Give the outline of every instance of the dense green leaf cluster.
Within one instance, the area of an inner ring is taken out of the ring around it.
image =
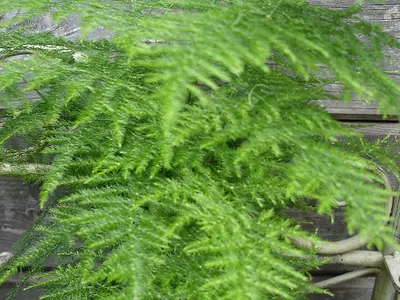
[[[0,34],[1,62],[0,85],[2,102],[6,107],[0,141],[5,142],[15,135],[23,137],[29,147],[21,150],[4,147],[1,158],[4,162],[49,164],[40,173],[43,216],[17,246],[19,253],[1,271],[3,281],[21,266],[32,266],[30,275],[37,276],[45,299],[292,299],[316,290],[305,275],[314,262],[287,258],[305,253],[292,244],[291,237],[314,239],[281,213],[282,209],[306,206],[305,198],[315,200],[320,213],[330,213],[339,200],[348,202],[346,218],[350,228],[380,246],[391,241],[391,230],[380,225],[385,218],[384,204],[390,193],[379,186],[365,183],[381,179],[369,171],[372,159],[383,159],[391,168],[396,167],[380,144],[364,146],[354,141],[360,137],[333,120],[311,101],[332,98],[324,89],[325,84],[337,81],[344,85],[343,93],[336,98],[346,100],[356,94],[367,101],[378,100],[380,111],[389,115],[400,111],[400,87],[382,72],[383,47],[399,45],[378,27],[360,21],[355,15],[359,7],[333,11],[293,0],[165,1],[75,1],[23,0],[13,2],[0,0],[0,11],[22,10],[15,18],[1,23],[6,29]],[[110,40],[70,41],[47,33],[29,34],[15,24],[50,11],[59,22],[73,12],[81,17],[84,34],[102,25],[114,34]],[[58,266],[52,272],[41,272],[41,266],[49,256],[55,256]],[[36,101],[26,100],[32,93],[40,98]],[[339,135],[350,142],[342,144],[338,139]]]

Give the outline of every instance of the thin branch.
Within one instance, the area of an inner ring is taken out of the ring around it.
[[[50,169],[50,165],[40,164],[19,164],[21,165],[15,164],[4,163],[0,164],[0,175],[13,175],[42,174],[46,172]]]

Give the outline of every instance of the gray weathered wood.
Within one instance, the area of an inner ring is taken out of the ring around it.
[[[333,297],[326,295],[310,295],[309,298],[311,300],[330,300],[334,299],[343,300],[367,300],[371,299],[372,293],[372,289],[375,279],[374,277],[367,277],[363,278],[359,278],[340,284],[329,289],[334,295]],[[330,277],[325,276],[317,276],[313,278],[315,282],[324,280]]]
[[[370,300],[372,293],[372,287],[374,283],[375,278],[371,277],[362,278],[353,280],[346,283],[341,284],[331,288],[330,290],[334,295],[334,297],[329,296],[325,295],[310,295],[309,298],[311,300],[330,300],[334,299],[341,300]],[[40,291],[34,290],[29,290],[25,291],[20,291],[13,300],[38,300],[41,294]],[[11,291],[14,286],[13,284],[5,284],[0,287],[0,299],[5,299],[6,295]],[[314,278],[316,282],[326,279],[330,277],[324,276],[318,276]]]
[[[400,124],[396,122],[363,122],[343,122],[342,124],[364,134],[368,139],[381,138],[388,136],[400,136]]]
[[[342,121],[396,121],[398,118],[398,116],[388,116],[384,117],[377,109],[377,105],[372,103],[367,103],[360,101],[355,100],[347,103],[337,100],[328,100],[324,101],[318,101],[319,104],[326,109],[326,110],[334,119]]]
[[[384,30],[392,35],[398,40],[400,40],[400,2],[396,0],[386,1],[372,1],[370,0],[365,2],[359,14],[361,18],[375,24],[383,26]],[[382,120],[382,115],[376,111],[376,104],[368,104],[361,102],[350,103],[346,104],[340,101],[325,101],[324,105],[329,113],[336,119],[341,120]],[[386,61],[385,68],[388,73],[395,81],[399,82],[400,62],[400,49],[386,49],[385,53],[388,58]],[[322,6],[339,9],[348,7],[358,2],[355,0],[310,0],[311,3]],[[341,86],[337,84],[327,85],[327,90],[336,95],[340,90]]]
[[[312,232],[318,232],[318,234],[322,239],[330,241],[337,241],[345,239],[351,236],[347,233],[346,224],[344,218],[344,208],[340,208],[335,211],[334,216],[334,223],[331,222],[331,218],[326,215],[320,215],[316,213],[312,212],[297,211],[297,210],[286,211],[285,214],[293,219],[306,222],[302,227],[305,230]]]
[[[309,295],[309,300],[330,300],[334,299],[343,300],[370,300],[372,293],[372,287],[374,283],[375,279],[374,277],[366,277],[353,280],[336,286],[329,289],[334,295],[334,297],[329,296],[325,295]],[[17,293],[14,300],[38,300],[41,294],[40,291],[34,290],[29,290],[23,291]],[[0,299],[4,299],[10,291],[14,288],[14,284],[10,283],[7,283],[0,286]],[[325,276],[315,276],[314,281],[316,282],[324,280],[330,277]]]
[[[20,179],[8,177],[0,177],[0,252],[10,251],[11,247],[22,234],[27,230],[38,215],[39,210],[38,205],[38,188],[33,185],[24,184]]]
[[[367,0],[364,4],[362,9],[359,14],[361,18],[375,24],[383,26],[384,30],[400,40],[400,3],[396,0],[376,2],[380,1]],[[382,115],[377,112],[376,105],[359,102],[346,104],[340,101],[325,101],[324,105],[329,113],[336,119],[341,120],[382,120]],[[79,24],[79,20],[76,16],[72,16],[66,20],[57,25],[53,23],[50,17],[46,15],[37,18],[30,22],[31,27],[30,32],[52,32],[57,35],[64,36],[69,39],[75,39],[80,35]],[[385,68],[388,73],[392,76],[394,80],[400,82],[400,49],[385,49],[385,53],[387,57]],[[336,9],[345,8],[358,2],[355,0],[309,0],[313,4]],[[111,34],[102,27],[88,35],[87,39],[110,38]],[[329,92],[336,94],[340,91],[341,86],[337,84],[331,84],[326,87]],[[38,95],[33,92],[26,96],[31,100],[38,99]],[[5,18],[11,18],[15,12],[10,14]],[[394,119],[394,116],[389,119]]]
[[[37,290],[31,289],[33,290],[20,291],[16,293],[15,298],[12,299],[14,300],[38,300],[41,294],[41,292]],[[12,291],[15,286],[15,284],[11,283],[5,283],[0,286],[0,299],[6,299],[6,296]]]

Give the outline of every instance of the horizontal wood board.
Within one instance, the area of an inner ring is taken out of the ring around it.
[[[400,2],[396,0],[388,1],[383,1],[366,0],[359,15],[363,19],[375,24],[381,25],[385,30],[400,41]],[[327,110],[335,119],[342,120],[381,120],[382,116],[377,110],[377,106],[372,103],[367,104],[361,101],[346,104],[340,101],[324,101],[323,104]],[[52,32],[57,35],[73,40],[79,37],[80,33],[79,27],[80,21],[76,16],[72,16],[66,20],[57,25],[53,24],[51,17],[47,15],[36,18],[28,25],[32,26],[29,32]],[[400,49],[386,49],[385,53],[388,57],[386,61],[385,68],[388,73],[396,82],[400,82]],[[310,3],[335,9],[340,9],[345,8],[357,3],[357,0],[309,0]],[[111,38],[112,35],[103,27],[100,27],[95,31],[90,33],[87,37],[88,39]],[[341,89],[341,85],[337,84],[332,84],[327,86],[327,90],[334,94],[338,94]],[[37,94],[31,92],[26,96],[30,99],[34,100],[38,98]],[[12,18],[15,13],[14,11],[3,16],[4,19]]]
[[[385,31],[393,36],[400,41],[400,1],[396,0],[386,1],[380,1],[366,0],[359,14],[361,18],[374,24],[381,25]],[[329,100],[331,101],[323,101],[323,105],[334,118],[340,120],[362,120],[367,121],[382,120],[383,116],[377,110],[376,104],[359,101],[344,103],[341,101]],[[385,70],[396,82],[400,82],[400,49],[386,49],[385,52],[387,59],[385,65]],[[313,4],[336,9],[346,8],[358,2],[355,0],[309,0]],[[338,94],[341,89],[341,85],[337,84],[332,84],[327,86],[327,90],[334,94]],[[395,120],[396,116],[392,117],[388,119]]]
[[[334,299],[351,300],[369,300],[372,294],[373,286],[375,279],[374,277],[366,277],[352,280],[348,282],[340,284],[331,288],[330,291],[335,295],[333,297],[326,295],[309,295],[309,300],[330,300]],[[40,298],[41,291],[32,289],[34,290],[19,291],[15,296],[14,300],[36,300]],[[0,299],[6,299],[6,296],[12,291],[16,284],[11,283],[7,283],[0,286]],[[321,281],[330,278],[326,276],[318,276],[313,278],[315,282]]]
[[[365,0],[363,7],[359,14],[361,18],[372,23],[380,25],[389,33],[400,41],[400,1],[383,1]],[[329,100],[322,103],[334,118],[340,120],[382,120],[383,116],[377,112],[377,106],[373,103],[365,103],[361,101],[354,100],[354,103],[344,103],[341,101]],[[79,25],[80,21],[76,16],[72,16],[66,20],[57,25],[53,24],[51,17],[47,15],[36,18],[28,25],[32,26],[29,32],[52,32],[57,35],[73,40],[79,37],[80,33]],[[400,82],[400,49],[386,49],[385,53],[387,57],[385,68],[387,72],[396,82]],[[337,9],[345,8],[357,3],[357,0],[309,0],[310,3],[321,6]],[[86,39],[111,38],[112,35],[104,27],[100,27],[95,31],[90,33]],[[336,95],[341,91],[341,84],[330,84],[325,88],[331,93]],[[38,95],[30,91],[26,98],[33,100],[38,99]],[[12,18],[16,12],[12,12],[2,17],[6,19]],[[396,119],[393,115],[390,119]]]
[[[38,186],[25,184],[20,179],[9,177],[0,177],[0,252],[12,252],[11,247],[24,232],[29,229],[30,226],[39,214],[38,201]]]
[[[365,277],[363,278],[358,278],[332,287],[330,290],[334,295],[334,296],[314,294],[307,297],[311,300],[336,300],[334,299],[343,300],[367,300],[371,299],[375,277]],[[32,289],[33,290],[20,291],[16,293],[14,300],[37,300],[42,293],[38,290]],[[6,296],[15,288],[15,284],[11,283],[7,283],[0,286],[0,299],[6,299]],[[328,276],[317,276],[313,278],[314,282],[325,280],[329,278]]]
[[[366,277],[362,278],[359,278],[333,286],[330,290],[334,295],[333,297],[328,295],[310,295],[309,298],[311,300],[334,300],[338,299],[343,300],[367,300],[371,299],[375,277]],[[313,278],[315,282],[321,281],[330,278],[326,276],[319,276]]]
[[[41,292],[37,290],[29,289],[30,290],[22,291],[18,291],[13,299],[14,300],[37,300],[41,297]],[[0,286],[0,299],[6,299],[7,295],[15,288],[15,284],[11,283],[5,283],[1,285]]]

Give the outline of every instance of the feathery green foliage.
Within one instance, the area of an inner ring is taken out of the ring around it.
[[[0,139],[3,143],[15,135],[22,136],[30,147],[23,150],[4,148],[0,158],[5,162],[50,164],[40,174],[43,217],[17,244],[18,254],[0,270],[3,281],[21,266],[33,266],[29,275],[39,278],[36,286],[44,289],[44,299],[293,299],[317,290],[305,275],[315,262],[286,258],[305,253],[292,244],[291,237],[316,240],[280,212],[283,208],[304,206],[306,198],[316,200],[318,213],[331,213],[339,200],[348,202],[346,217],[350,229],[379,246],[392,243],[390,228],[378,225],[386,218],[384,204],[390,192],[379,186],[364,183],[382,179],[370,172],[371,160],[382,160],[396,172],[396,165],[380,145],[356,143],[359,135],[335,122],[311,100],[333,99],[324,89],[325,84],[338,81],[345,86],[338,99],[347,100],[356,94],[367,101],[377,101],[381,112],[391,115],[400,111],[400,87],[382,72],[384,46],[399,47],[398,43],[376,26],[365,23],[355,16],[359,7],[333,11],[296,0],[268,0],[96,1],[0,0],[0,12],[21,10],[15,18],[1,23],[5,29],[0,35],[1,61],[0,86],[2,103],[7,107]],[[111,39],[69,41],[48,33],[26,33],[26,28],[14,25],[50,11],[58,22],[73,13],[80,16],[84,34],[102,25],[112,33]],[[41,272],[41,266],[49,256],[56,256],[57,268],[50,272]],[[36,101],[25,100],[33,93],[41,97]],[[21,54],[28,54],[28,59],[14,59]],[[350,141],[343,145],[338,136]]]

